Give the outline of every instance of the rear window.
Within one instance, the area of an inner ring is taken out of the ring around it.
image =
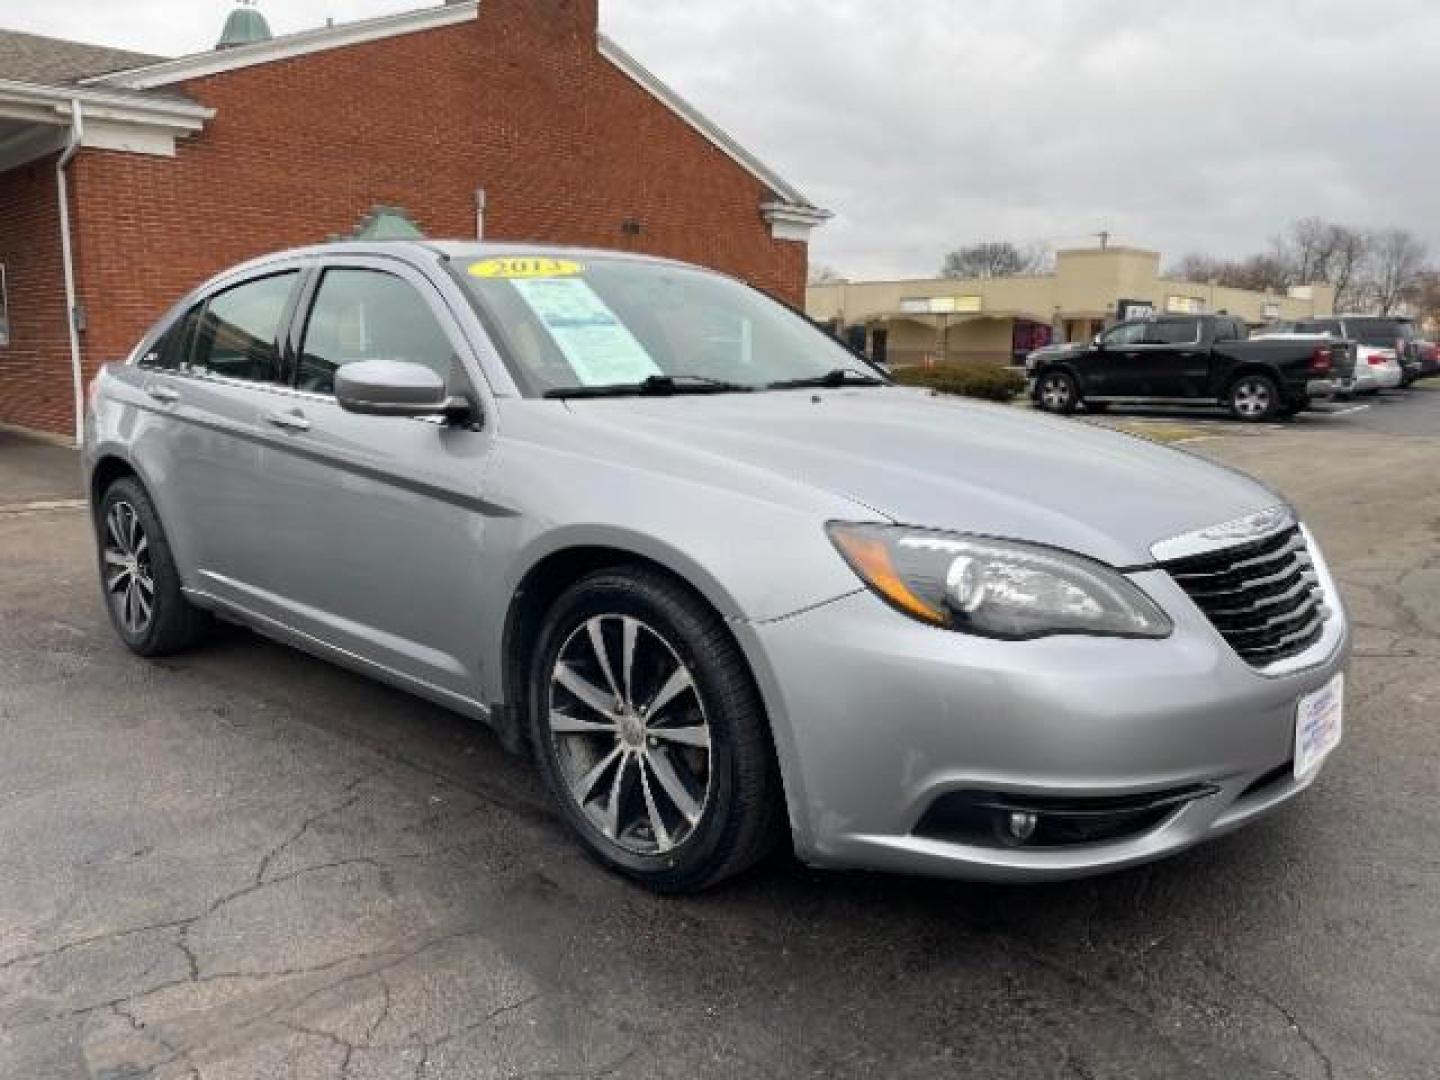
[[[1361,318],[1345,320],[1346,336],[1368,346],[1393,348],[1398,340],[1411,341],[1414,336],[1411,324],[1406,321],[1380,318]]]

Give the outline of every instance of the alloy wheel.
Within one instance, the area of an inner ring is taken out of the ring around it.
[[[1041,386],[1041,397],[1042,403],[1049,411],[1061,411],[1069,404],[1071,393],[1071,388],[1068,380],[1062,376],[1048,376]]]
[[[1233,395],[1235,412],[1246,418],[1254,418],[1266,415],[1271,407],[1271,394],[1269,388],[1263,381],[1246,379],[1237,385]]]
[[[667,640],[647,623],[628,615],[604,614],[591,617],[574,629],[562,646],[551,671],[548,728],[559,773],[570,799],[606,839],[631,855],[664,855],[686,842],[704,816],[711,798],[711,729],[692,673]]]
[[[106,594],[118,620],[127,633],[139,638],[146,633],[153,619],[156,591],[152,573],[149,541],[137,511],[129,502],[116,501],[107,513],[103,557]]]

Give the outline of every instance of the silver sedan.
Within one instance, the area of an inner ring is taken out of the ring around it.
[[[1041,879],[1103,871],[1152,859],[1250,822],[1310,786],[1341,734],[1347,619],[1316,542],[1287,504],[1257,482],[1176,451],[1090,426],[898,387],[783,306],[734,280],[682,264],[613,253],[521,247],[411,244],[335,245],[277,254],[227,272],[178,302],[123,362],[105,366],[92,388],[85,443],[103,594],[118,636],[142,657],[195,646],[219,616],[484,720],[515,750],[533,755],[564,819],[598,860],[658,890],[698,890],[746,868],[784,839],[804,862],[972,878]]]

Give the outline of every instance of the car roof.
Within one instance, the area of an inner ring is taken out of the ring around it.
[[[465,241],[461,240],[341,240],[271,252],[230,268],[219,276],[226,277],[264,268],[268,264],[302,258],[355,255],[397,258],[413,264],[433,263],[437,258],[454,261],[509,256],[531,256],[561,258],[610,259],[700,269],[704,268],[676,260],[629,251],[542,243]]]

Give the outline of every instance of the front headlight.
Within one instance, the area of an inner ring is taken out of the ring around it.
[[[854,571],[875,593],[901,612],[932,625],[994,638],[1021,640],[1059,634],[1160,638],[1170,635],[1173,625],[1161,609],[1133,583],[1111,567],[1087,557],[1037,545],[896,526],[834,523],[827,527],[831,540]]]

